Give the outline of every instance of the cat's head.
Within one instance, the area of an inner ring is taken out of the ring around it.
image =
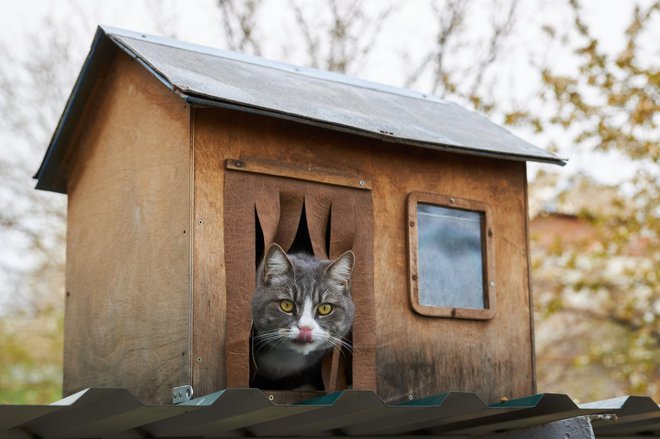
[[[350,250],[333,261],[320,259],[310,255],[300,254],[287,255],[281,247],[276,244],[271,244],[266,251],[264,258],[257,271],[256,288],[252,303],[252,317],[257,334],[256,345],[267,344],[285,347],[302,354],[345,344],[345,337],[350,331],[354,315],[354,305],[351,298],[350,281],[354,263],[354,255]]]

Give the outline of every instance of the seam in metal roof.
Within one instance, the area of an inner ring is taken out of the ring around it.
[[[91,438],[102,437],[143,438],[177,437],[181,438],[204,437],[254,437],[365,436],[378,437],[400,435],[411,437],[425,437],[437,435],[476,436],[533,427],[575,417],[599,414],[616,415],[616,423],[605,417],[592,420],[596,436],[656,435],[660,433],[660,408],[648,397],[626,397],[578,406],[565,394],[542,394],[487,406],[473,393],[451,392],[398,404],[386,404],[372,391],[347,390],[294,404],[280,405],[271,402],[260,389],[229,389],[204,396],[179,405],[144,405],[125,389],[97,388],[82,391],[50,405],[0,405],[0,436],[5,437],[17,432],[40,438]]]
[[[65,148],[73,148],[73,126],[81,115],[95,79],[106,67],[117,48],[134,58],[167,87],[191,104],[221,107],[266,115],[418,147],[521,161],[534,161],[565,165],[565,160],[526,142],[479,114],[440,98],[413,91],[376,83],[336,73],[307,68],[111,27],[101,26],[97,31],[89,53],[48,148],[46,155],[35,177],[39,180],[36,188],[66,192]]]

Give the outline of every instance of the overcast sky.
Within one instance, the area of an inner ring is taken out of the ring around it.
[[[176,37],[185,41],[214,46],[221,45],[220,15],[214,0],[116,0],[110,1],[23,0],[3,2],[3,12],[0,16],[0,44],[20,48],[27,36],[43,28],[44,19],[50,18],[59,23],[71,22],[71,26],[87,34],[79,40],[81,59],[88,49],[97,24],[104,24],[161,35],[168,29],[176,28]],[[399,86],[403,81],[404,72],[389,67],[388,56],[410,48],[401,46],[400,35],[415,36],[407,46],[423,48],[433,37],[433,29],[425,16],[427,0],[407,0],[397,12],[397,32],[385,32],[381,42],[388,50],[374,51],[375,55],[358,74],[363,78]],[[525,35],[524,31],[539,28],[542,23],[552,23],[559,27],[569,25],[570,16],[556,7],[560,2],[556,0],[521,0],[520,16],[526,26],[520,26],[523,43],[511,44],[508,62],[512,67],[511,80],[521,86],[512,88],[511,94],[520,93],[517,99],[524,100],[526,90],[530,89],[529,82],[535,80],[522,64],[529,63],[525,48],[538,43],[534,34]],[[623,32],[631,14],[633,2],[628,0],[584,0],[583,9],[588,22],[605,47],[613,53],[624,45]],[[616,158],[597,158],[567,149],[559,154],[570,159],[567,172],[586,171],[601,181],[615,183],[623,173],[632,171]],[[265,16],[275,16],[288,4],[287,0],[267,0]],[[278,20],[272,20],[273,26],[263,40],[280,41],[288,36],[274,23],[281,25]],[[552,64],[559,69],[571,70],[572,65],[569,59],[557,55]],[[530,138],[531,133],[513,129],[517,134],[529,141],[543,147],[543,139]],[[275,58],[283,56],[269,50],[266,43],[266,53]],[[660,42],[660,29],[656,29],[655,35]],[[529,26],[529,21],[535,21],[538,26]],[[545,56],[552,56],[551,47]],[[155,9],[167,12],[154,13]],[[658,52],[649,56],[660,56]]]

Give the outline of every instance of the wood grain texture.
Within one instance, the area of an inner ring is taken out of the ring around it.
[[[530,228],[529,207],[529,194],[528,181],[525,173],[525,178],[524,191],[525,195],[524,199],[525,223],[525,249],[527,260],[527,265],[531,268]],[[526,283],[528,290],[528,303],[530,315],[533,316],[534,310],[532,282],[531,276],[529,270],[525,273],[526,277]],[[532,380],[532,390],[531,394],[537,394],[537,388],[536,361],[535,355],[532,355],[530,359],[530,364]],[[532,346],[531,350],[535,353],[535,340],[534,333],[535,327],[533,318],[531,318],[529,330]]]
[[[314,254],[318,257],[327,259],[329,256],[329,250],[326,244],[328,226],[331,219],[331,212],[332,200],[319,194],[311,193],[307,193],[305,199],[306,218],[312,246]]]
[[[171,401],[171,387],[190,384],[190,195],[189,108],[127,55],[117,54],[79,138],[80,147],[70,170],[68,192],[67,281],[64,362],[64,394],[70,394],[87,387],[124,387],[145,403],[163,404]]]
[[[225,351],[224,346],[226,331],[226,281],[224,268],[225,258],[223,209],[223,192],[224,186],[223,173],[217,171],[223,166],[217,155],[218,145],[199,139],[194,122],[194,110],[193,114],[192,139],[194,163],[193,214],[192,224],[193,230],[193,252],[192,256],[193,274],[193,318],[192,351],[192,384],[196,395],[204,395],[226,387]]]
[[[273,198],[271,194],[265,191],[260,191],[255,194],[255,206],[259,222],[261,226],[264,237],[264,249],[274,242],[276,238],[280,216],[280,208],[279,197]]]
[[[274,200],[279,198],[280,207],[279,208],[279,218],[276,235],[273,241],[277,243],[286,251],[290,249],[293,243],[297,233],[301,219],[304,202],[304,192],[284,188],[278,192],[270,191],[270,198]],[[258,176],[260,181],[264,176]],[[253,184],[256,182],[253,181],[247,184]]]
[[[525,164],[503,160],[467,156],[405,147],[291,122],[218,109],[200,109],[196,114],[196,130],[205,143],[217,145],[218,160],[247,157],[286,163],[304,168],[327,167],[367,176],[372,183],[373,215],[357,216],[354,228],[357,233],[365,227],[373,229],[373,242],[364,244],[357,266],[366,268],[373,280],[373,292],[357,314],[353,337],[365,343],[353,361],[355,385],[376,390],[386,400],[393,401],[453,390],[475,392],[487,401],[496,401],[502,396],[514,397],[528,395],[533,391],[532,350],[526,236]],[[488,321],[469,321],[420,316],[411,309],[408,297],[408,276],[406,199],[409,193],[416,191],[444,194],[478,201],[491,206],[494,245],[497,250],[495,265],[497,309],[503,311]],[[377,365],[376,379],[371,382],[369,370]],[[353,287],[356,292],[365,286],[356,282]],[[345,244],[336,238],[337,251]],[[333,199],[331,221],[336,207]],[[353,233],[341,229],[338,233]]]
[[[313,167],[302,167],[298,165],[250,157],[237,160],[231,158],[226,160],[226,168],[237,171],[250,172],[265,175],[270,175],[333,185],[351,187],[361,189],[371,189],[371,181],[365,177],[350,172],[324,167],[317,166]]]

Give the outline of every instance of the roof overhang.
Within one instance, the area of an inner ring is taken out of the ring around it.
[[[519,161],[533,161],[564,165],[566,160],[528,143],[479,114],[440,98],[408,90],[375,83],[340,74],[271,61],[260,58],[105,26],[99,26],[90,50],[69,98],[41,165],[35,176],[38,181],[36,188],[66,193],[67,161],[74,149],[76,123],[82,115],[97,78],[108,66],[118,48],[136,60],[167,87],[191,105],[226,108],[280,118],[411,146]]]

